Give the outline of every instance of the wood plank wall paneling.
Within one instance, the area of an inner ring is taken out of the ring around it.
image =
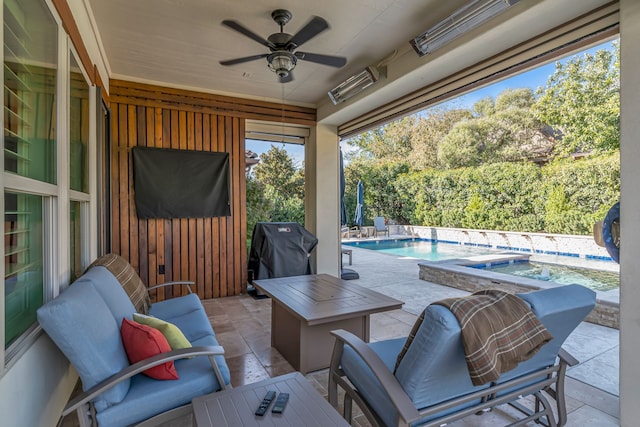
[[[237,110],[238,101],[228,105],[228,114],[220,114],[218,110],[202,106],[212,102],[211,95],[189,98],[190,92],[117,81],[111,82],[112,140],[112,195],[112,250],[128,260],[148,286],[170,281],[192,281],[196,283],[194,291],[202,299],[230,296],[246,291],[247,276],[245,150],[244,145],[245,119],[253,114],[246,111],[255,108],[255,101],[250,101],[244,111]],[[199,219],[138,219],[135,211],[131,149],[136,146],[230,153],[231,216]],[[155,291],[153,299],[158,301],[187,293],[183,286],[173,286]],[[315,123],[315,110],[300,109],[297,113],[305,123]],[[281,118],[282,110],[264,103],[260,108],[271,109],[273,117]],[[168,93],[177,102],[167,103],[161,99]],[[158,271],[164,265],[164,275]]]
[[[186,107],[188,111],[214,114],[226,117],[234,117],[257,120],[314,126],[316,122],[316,110],[312,108],[263,101],[246,99],[156,86],[147,84],[130,82],[119,80],[110,80],[110,101],[125,104],[176,110],[183,111]]]

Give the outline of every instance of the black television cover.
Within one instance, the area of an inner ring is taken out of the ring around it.
[[[134,186],[134,198],[138,217],[142,219],[157,218],[169,219],[176,218],[204,218],[230,215],[229,176],[229,164],[228,153],[153,148],[145,147],[134,147],[132,150],[133,156]]]

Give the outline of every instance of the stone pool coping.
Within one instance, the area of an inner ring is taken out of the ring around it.
[[[513,260],[530,260],[530,255],[506,252],[500,254],[475,256],[464,258],[439,261],[427,261],[423,260],[418,263],[420,279],[438,284],[452,287],[470,292],[474,292],[491,287],[512,292],[529,292],[533,290],[546,289],[558,285],[552,282],[517,276],[469,267],[471,265],[486,263],[501,263]],[[596,306],[586,319],[586,321],[608,327],[619,329],[619,289],[607,291],[596,291]]]

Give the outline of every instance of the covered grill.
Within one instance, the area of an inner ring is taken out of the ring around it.
[[[313,274],[313,270],[310,259],[311,252],[317,245],[318,239],[306,229],[297,223],[287,222],[260,222],[255,225],[253,232],[248,264],[249,280]]]

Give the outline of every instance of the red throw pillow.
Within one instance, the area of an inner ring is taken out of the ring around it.
[[[167,340],[160,331],[149,326],[123,318],[121,329],[121,335],[124,347],[131,365],[132,364],[160,353],[166,352],[172,350]],[[152,378],[160,380],[179,379],[173,360],[148,369],[142,373]]]

